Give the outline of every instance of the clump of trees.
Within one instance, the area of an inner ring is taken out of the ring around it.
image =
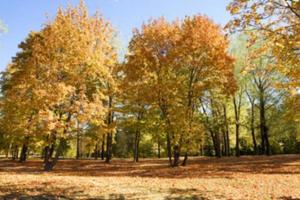
[[[91,158],[104,160],[109,164],[113,155],[117,157],[133,157],[134,162],[138,162],[140,157],[168,157],[170,166],[187,165],[188,155],[197,155],[224,156],[253,154],[300,153],[299,116],[299,84],[298,26],[296,22],[298,15],[299,3],[288,4],[263,4],[261,0],[253,1],[235,0],[227,7],[234,17],[228,24],[226,30],[243,32],[234,34],[228,39],[223,29],[206,16],[197,15],[170,22],[163,18],[150,20],[139,29],[134,30],[125,58],[121,61],[117,59],[116,35],[111,25],[98,13],[90,16],[82,0],[78,6],[65,9],[59,8],[54,19],[37,32],[31,32],[19,46],[20,50],[2,75],[1,85],[0,140],[0,152],[24,163],[29,155],[43,157],[45,170],[52,170],[57,163],[60,157]],[[273,23],[265,20],[265,15],[272,16]],[[279,23],[284,18],[287,24]],[[287,46],[285,42],[294,41]],[[266,11],[260,14],[263,7]],[[294,92],[288,92],[292,88]]]

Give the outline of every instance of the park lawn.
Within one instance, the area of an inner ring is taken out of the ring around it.
[[[7,200],[14,199],[21,199],[25,200],[34,199],[242,199],[263,199],[300,200],[300,155],[281,155],[279,156],[245,156],[238,158],[233,157],[216,159],[218,158],[199,157],[190,159],[188,165],[184,167],[172,168],[168,167],[168,161],[164,159],[142,159],[139,163],[135,164],[131,160],[117,159],[112,160],[112,164],[106,164],[102,161],[98,160],[60,160],[55,169],[51,172],[43,172],[42,167],[42,162],[39,160],[30,160],[23,164],[16,162],[5,160],[0,160],[0,199]]]

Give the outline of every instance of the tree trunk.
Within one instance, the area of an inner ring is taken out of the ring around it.
[[[105,154],[105,135],[103,135],[102,143],[101,148],[101,160],[104,160]]]
[[[140,131],[138,130],[137,129],[135,134],[134,149],[134,162],[138,162],[139,160],[139,149],[140,135]]]
[[[179,165],[180,155],[180,151],[178,146],[176,144],[173,149],[174,149],[174,153],[173,154],[174,158],[173,165],[171,166],[176,167]]]
[[[64,146],[66,146],[66,139],[64,138],[60,138],[59,143],[57,148],[56,153],[52,161],[50,161],[50,157],[48,156],[46,161],[44,165],[44,170],[47,171],[51,171],[57,163],[60,156],[62,155]]]
[[[19,161],[21,162],[25,162],[27,158],[28,148],[29,138],[27,135],[24,140],[21,152]]]
[[[182,161],[182,166],[186,166],[188,158],[188,152],[186,152],[184,158],[183,163]]]
[[[160,158],[161,158],[161,148],[160,139],[158,136],[158,152],[157,157]]]
[[[215,133],[211,130],[209,130],[210,133],[212,138],[215,154],[216,157],[221,157],[222,153],[221,155],[221,150],[220,141],[219,134],[217,133]]]
[[[48,144],[44,149],[43,156],[44,159],[44,163],[48,162],[46,161],[49,160],[50,148]]]
[[[168,131],[167,133],[167,152],[170,166],[172,166],[173,165],[172,160],[172,154],[171,156],[172,152],[171,154],[172,149],[171,148],[170,134]]]
[[[107,134],[107,141],[106,146],[107,144],[106,151],[106,158],[105,162],[108,163],[110,163],[112,155],[111,156],[112,152],[112,134],[111,132]]]
[[[226,156],[230,156],[230,142],[229,133],[229,129],[227,117],[227,110],[225,105],[223,105],[224,118],[225,126],[225,137],[224,141],[226,141],[226,145],[225,143],[226,148],[224,149],[226,149],[225,154]]]
[[[108,163],[110,163],[112,156],[112,131],[109,131],[107,134],[106,151],[106,158],[105,162]],[[113,122],[114,114],[112,110],[110,109],[112,109],[113,97],[111,96],[109,96],[108,102],[108,106],[109,110],[107,118],[107,124],[109,128]]]
[[[216,157],[220,157],[218,158],[222,157],[221,148],[220,134],[219,136],[218,132],[215,136],[216,148],[215,147],[216,153]]]
[[[263,91],[264,93],[263,89],[260,89],[260,127],[261,135],[262,145],[261,143],[262,152],[263,154],[270,155],[270,147],[268,135],[268,129],[266,124],[265,111],[265,101]]]
[[[251,103],[251,122],[250,124],[251,134],[253,142],[254,153],[257,154],[258,154],[257,144],[255,135],[255,131],[254,118],[254,103],[255,102]]]
[[[80,142],[80,135],[79,128],[77,129],[77,133],[76,148],[76,158],[77,160],[80,159],[81,155]]]
[[[268,131],[268,127],[267,126],[263,127],[266,129],[264,131],[265,135],[266,149],[266,155],[269,155],[267,156],[271,155],[270,145],[269,140]]]
[[[94,159],[97,160],[98,158],[98,152],[99,154],[98,145],[98,141],[95,146],[94,153]]]
[[[240,125],[240,115],[241,99],[241,95],[240,93],[239,98],[237,103],[236,98],[234,95],[233,100],[234,107],[235,121],[235,125],[236,139],[236,143],[235,152],[237,157],[241,156],[240,155],[240,147],[239,142],[240,144],[239,137],[240,131],[239,133]]]
[[[239,139],[239,126],[240,125],[236,124],[236,150],[235,148],[236,152],[236,156],[239,157],[240,155],[240,153],[239,142],[240,144]]]

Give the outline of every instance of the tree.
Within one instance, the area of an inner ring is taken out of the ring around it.
[[[59,9],[54,21],[48,23],[37,35],[29,47],[28,65],[24,64],[22,58],[17,59],[12,63],[18,66],[21,70],[12,79],[20,84],[10,84],[11,88],[7,89],[7,93],[11,93],[14,98],[19,98],[23,101],[14,101],[15,104],[24,106],[29,113],[32,114],[31,109],[35,110],[34,115],[35,119],[33,127],[41,129],[41,131],[47,137],[46,144],[53,144],[57,143],[55,153],[53,160],[49,155],[45,155],[45,170],[51,170],[57,162],[67,144],[67,138],[71,136],[77,130],[79,123],[82,127],[88,122],[92,122],[98,124],[103,124],[107,109],[104,104],[104,100],[108,100],[106,83],[111,79],[110,68],[115,64],[116,58],[116,53],[112,45],[113,32],[110,26],[99,14],[89,17],[88,12],[82,0],[78,7],[69,7],[65,10]],[[13,96],[13,91],[22,86],[25,92],[19,95],[17,93]],[[28,127],[22,125],[23,129],[28,130]],[[24,50],[21,54],[27,54]],[[34,120],[29,118],[30,122]]]
[[[127,57],[127,61],[122,71],[127,82],[143,91],[142,95],[144,104],[160,109],[161,119],[164,123],[167,145],[167,149],[170,165],[175,166],[179,165],[179,156],[183,147],[186,146],[185,161],[186,161],[191,138],[201,129],[197,128],[197,116],[195,113],[198,103],[198,99],[207,91],[221,85],[220,92],[226,87],[229,94],[235,91],[235,82],[233,77],[232,68],[233,59],[227,53],[228,40],[226,40],[219,27],[206,17],[198,16],[186,17],[182,22],[178,21],[171,23],[166,22],[164,18],[150,21],[148,24],[144,24],[141,31],[136,30],[129,46],[129,53]],[[172,161],[172,152],[174,159]]]
[[[251,36],[252,44],[260,37],[266,38],[265,48],[271,49],[272,56],[275,56],[277,69],[284,75],[288,77],[289,81],[287,87],[297,88],[300,84],[300,73],[299,68],[300,62],[299,58],[300,40],[299,34],[300,26],[299,22],[300,18],[300,2],[293,0],[257,0],[253,1],[249,0],[233,0],[227,7],[233,17],[233,19],[226,26],[232,31],[246,31]]]

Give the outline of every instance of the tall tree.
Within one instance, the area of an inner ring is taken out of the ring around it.
[[[272,54],[276,57],[276,67],[289,79],[288,86],[295,88],[300,87],[300,72],[299,68],[300,62],[299,58],[300,40],[299,34],[300,26],[300,2],[295,0],[233,0],[227,7],[233,17],[233,19],[226,26],[232,31],[246,30],[251,37],[252,43],[259,38],[264,37],[267,41],[264,46],[270,49]]]
[[[141,87],[143,92],[143,102],[144,102],[160,110],[162,120],[164,124],[166,135],[167,149],[170,165],[177,166],[179,163],[179,158],[183,146],[186,146],[185,162],[188,154],[188,147],[192,137],[197,131],[196,125],[197,123],[195,111],[197,107],[199,98],[204,92],[217,87],[221,85],[220,90],[227,88],[227,93],[232,93],[235,89],[235,82],[233,76],[232,66],[233,60],[227,53],[228,42],[222,33],[220,28],[207,18],[202,16],[195,16],[193,17],[186,17],[182,22],[178,21],[169,24],[164,18],[151,21],[143,26],[141,31],[136,30],[129,46],[129,51],[126,64],[123,70],[124,76],[137,87]],[[173,154],[174,160],[171,159]]]
[[[24,93],[20,95],[14,94],[23,100],[14,102],[18,105],[25,105],[26,109],[33,108],[34,114],[30,109],[29,117],[33,115],[38,123],[38,127],[42,129],[45,135],[52,138],[46,142],[57,143],[54,157],[51,162],[50,156],[45,156],[45,170],[51,170],[56,164],[58,159],[62,154],[67,142],[67,138],[76,132],[77,129],[76,124],[85,124],[89,121],[93,121],[94,123],[103,124],[107,109],[103,103],[107,97],[107,87],[105,87],[107,80],[111,80],[110,67],[115,64],[116,58],[116,53],[112,45],[113,32],[109,24],[98,14],[90,17],[82,0],[78,7],[69,7],[65,10],[59,9],[54,21],[50,22],[40,31],[30,47],[30,52],[28,65],[24,65],[21,58],[13,62],[21,69],[19,73],[20,78],[14,76],[14,79],[20,84],[11,84],[11,88],[6,92],[11,92],[19,87],[23,86]],[[29,119],[31,123],[27,122],[28,126],[34,122],[32,118]],[[21,127],[28,131],[26,126]]]

